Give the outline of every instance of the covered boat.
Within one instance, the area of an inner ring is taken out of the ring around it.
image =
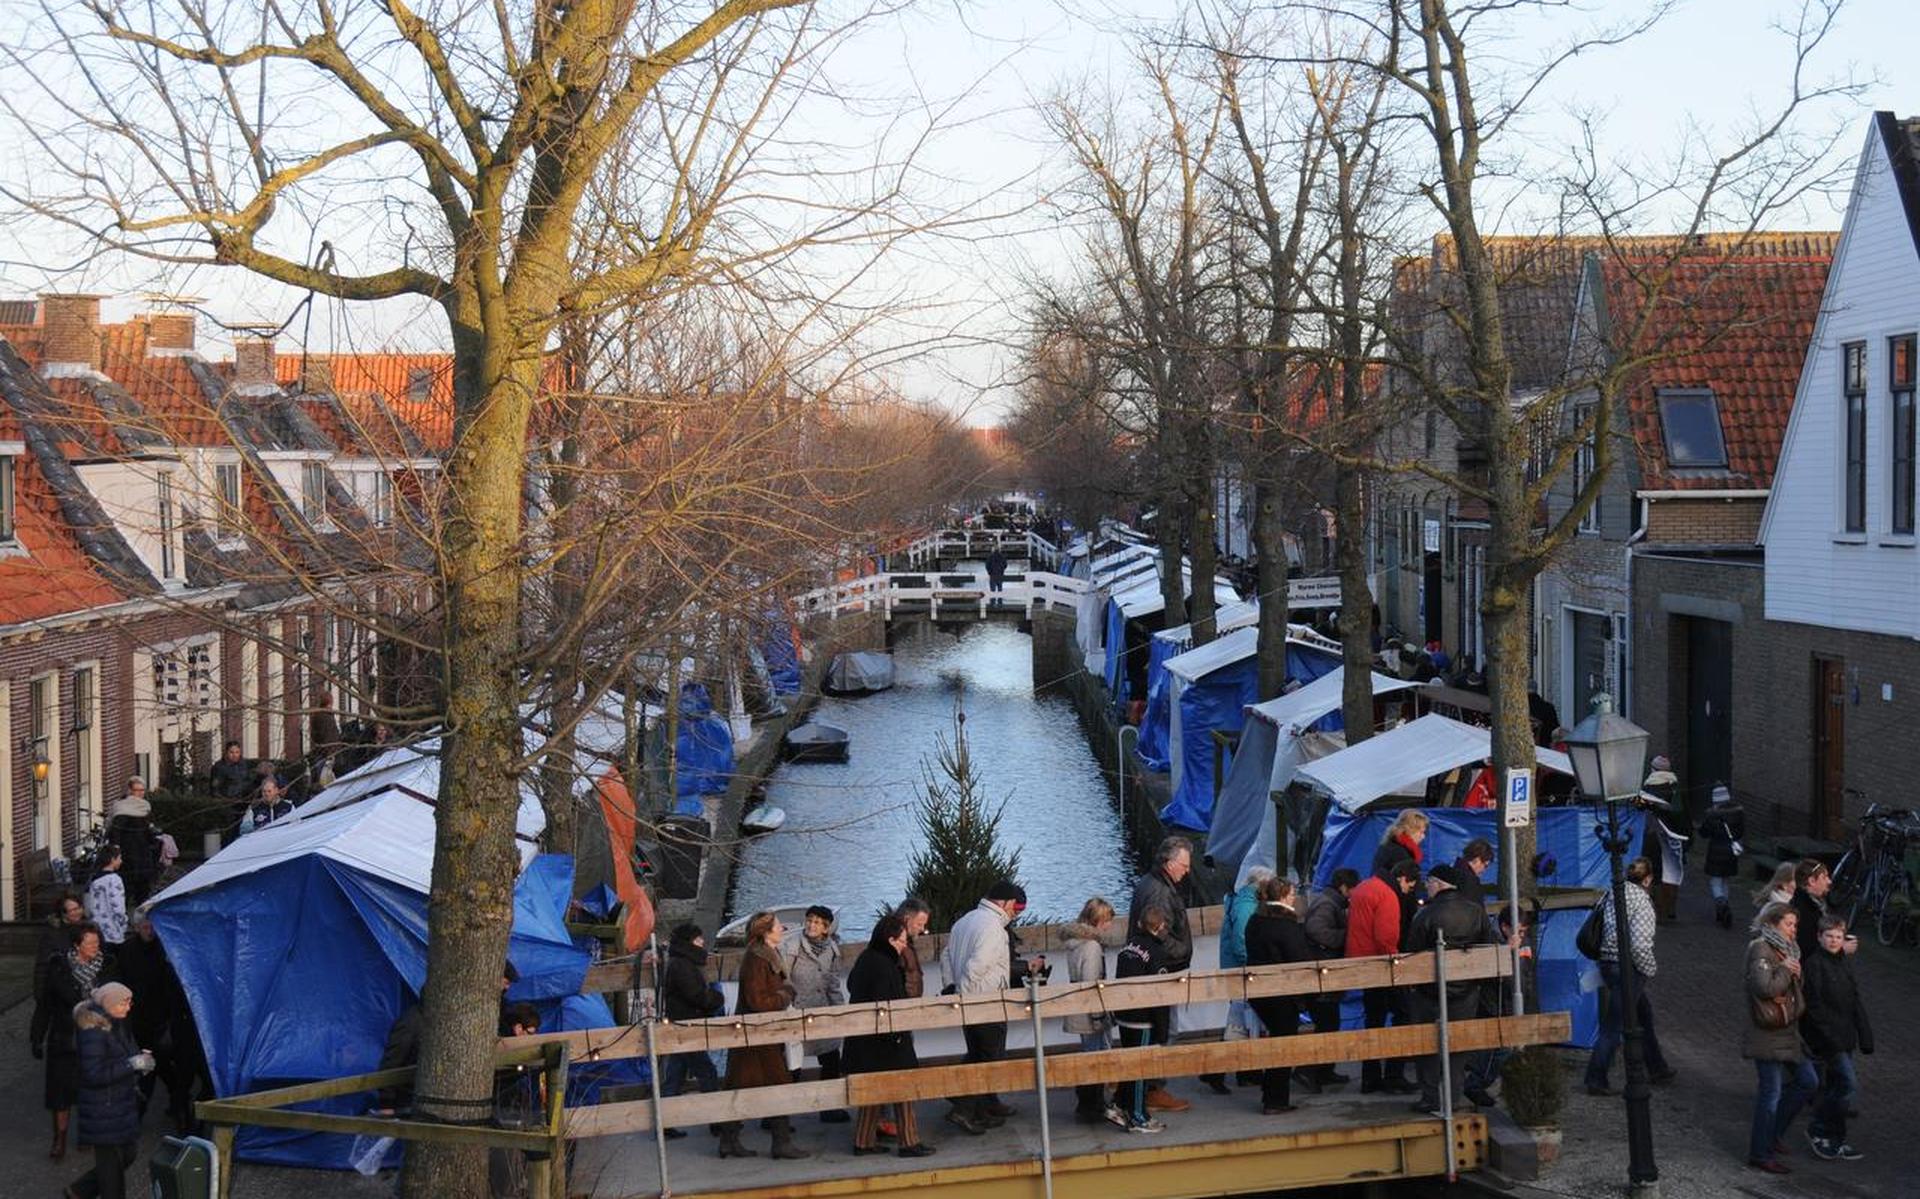
[[[883,652],[857,651],[837,654],[829,669],[824,687],[828,693],[838,695],[859,695],[890,689],[894,683],[894,663],[890,654]]]
[[[847,731],[838,727],[810,721],[794,727],[784,736],[782,744],[782,758],[790,762],[835,763],[848,761],[851,740]]]

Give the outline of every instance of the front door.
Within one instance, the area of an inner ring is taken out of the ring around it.
[[[1423,585],[1422,592],[1423,614],[1423,639],[1425,643],[1445,640],[1443,631],[1442,557],[1440,553],[1429,551],[1423,555]]]
[[[1612,623],[1608,616],[1579,610],[1567,609],[1571,641],[1568,666],[1567,693],[1563,719],[1570,727],[1591,712],[1594,698],[1608,689],[1608,662]],[[1624,711],[1619,696],[1611,696],[1614,712]]]
[[[1816,656],[1814,660],[1813,719],[1814,746],[1812,831],[1814,835],[1830,839],[1839,839],[1844,808],[1846,684],[1844,659]]]
[[[1731,783],[1732,680],[1731,661],[1731,623],[1698,617],[1683,617],[1686,659],[1687,714],[1684,782],[1691,812],[1703,812],[1715,785]]]

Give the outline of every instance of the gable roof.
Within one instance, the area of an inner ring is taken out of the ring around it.
[[[1613,352],[1652,359],[1630,379],[1623,393],[1628,425],[1640,461],[1643,487],[1649,490],[1765,489],[1771,486],[1802,367],[1815,328],[1838,235],[1833,232],[1758,234],[1728,255],[1725,247],[1709,245],[1703,254],[1672,260],[1614,258],[1597,262],[1601,322],[1605,339],[1634,339],[1635,345],[1612,345]],[[1715,397],[1727,460],[1724,468],[1676,468],[1669,465],[1660,407],[1661,393],[1674,390],[1706,390]]]

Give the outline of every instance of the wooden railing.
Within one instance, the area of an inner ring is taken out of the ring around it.
[[[1014,609],[1029,614],[1040,608],[1072,608],[1088,587],[1084,581],[1043,571],[1008,575],[999,594],[991,593],[985,576],[927,571],[868,575],[794,596],[794,608],[800,616],[842,614],[878,611],[891,615],[903,609],[926,613],[935,617],[982,617],[996,604],[1000,611]]]

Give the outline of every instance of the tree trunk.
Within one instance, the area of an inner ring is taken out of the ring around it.
[[[1195,448],[1186,470],[1188,479],[1192,581],[1188,612],[1191,628],[1191,644],[1196,647],[1211,642],[1217,635],[1216,608],[1212,581],[1216,572],[1218,556],[1215,544],[1215,483],[1212,458],[1205,430],[1194,430],[1187,443]]]
[[[520,747],[515,661],[519,645],[522,575],[520,549],[526,420],[537,377],[531,356],[516,362],[503,321],[482,332],[478,323],[454,312],[457,429],[447,468],[449,508],[442,548],[447,590],[446,666],[447,722],[428,912],[428,956],[415,1101],[423,1116],[467,1123],[485,1118],[492,1089],[499,988],[511,924],[512,894],[518,864],[514,841]],[[485,1149],[420,1142],[409,1146],[402,1182],[406,1199],[483,1195],[487,1189]]]
[[[1510,534],[1502,527],[1513,522],[1495,512],[1493,522],[1494,543],[1482,616],[1487,648],[1487,676],[1491,709],[1493,762],[1500,771],[1533,771],[1536,761],[1529,703],[1529,624],[1531,616],[1531,573],[1515,562],[1501,542]],[[1522,900],[1531,900],[1538,890],[1531,867],[1535,848],[1535,829],[1530,825],[1516,830],[1514,840]],[[1506,800],[1504,785],[1500,789],[1501,818],[1504,824]]]
[[[1256,503],[1253,535],[1257,557],[1256,568],[1259,608],[1257,648],[1258,695],[1261,702],[1281,695],[1286,683],[1287,595],[1287,574],[1280,484],[1272,476],[1274,468],[1268,463],[1268,455],[1261,454],[1261,476],[1256,482]]]
[[[1155,540],[1160,553],[1159,582],[1164,605],[1164,627],[1174,627],[1187,622],[1185,596],[1181,568],[1183,553],[1182,541],[1183,501],[1181,488],[1176,485],[1161,487],[1159,512],[1155,522]]]
[[[1371,737],[1374,706],[1371,682],[1373,656],[1372,639],[1372,598],[1367,575],[1364,492],[1359,469],[1342,464],[1335,469],[1335,552],[1341,589],[1340,622],[1343,668],[1342,711],[1346,742],[1350,746]]]

